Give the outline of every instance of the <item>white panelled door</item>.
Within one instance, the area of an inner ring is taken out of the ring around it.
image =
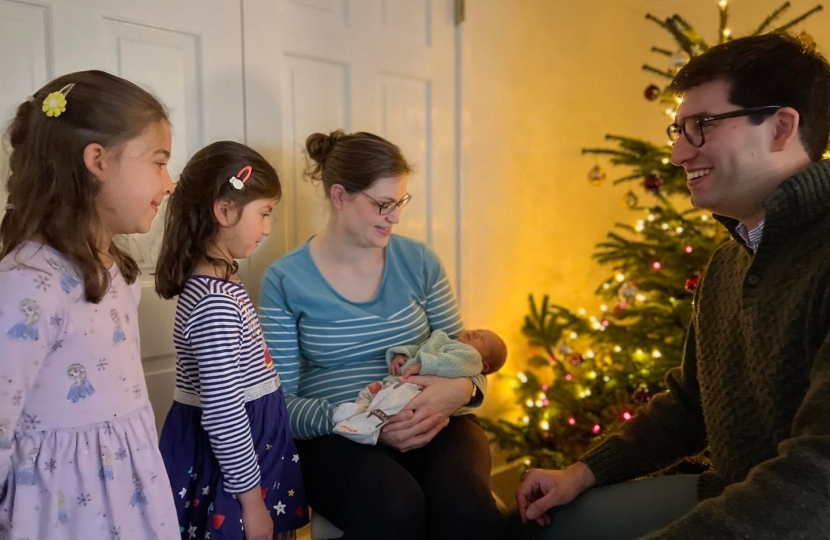
[[[341,127],[348,132],[369,131],[385,137],[400,146],[415,170],[408,187],[413,196],[394,232],[426,241],[437,251],[457,288],[457,188],[455,170],[455,32],[452,0],[243,0],[243,14],[248,142],[277,164],[285,193],[274,232],[254,255],[248,284],[254,298],[258,297],[259,279],[269,262],[305,241],[326,224],[328,206],[320,187],[312,185],[302,177],[305,166],[304,144],[307,136],[316,131],[327,133]]]
[[[189,156],[205,144],[219,139],[244,140],[244,93],[242,59],[241,8],[239,0],[0,0],[0,121],[6,126],[18,104],[49,80],[64,73],[89,69],[103,69],[133,81],[154,93],[169,108],[173,133],[173,154],[170,165],[171,176],[175,179]],[[128,245],[141,267],[142,299],[140,317],[142,355],[151,398],[159,426],[172,402],[175,374],[172,332],[175,302],[160,300],[154,292],[152,273],[162,231],[161,213],[150,233],[132,238]],[[5,203],[5,194],[0,192],[0,202]]]

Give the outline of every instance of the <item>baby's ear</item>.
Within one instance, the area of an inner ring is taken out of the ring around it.
[[[485,361],[483,364],[481,373],[486,375],[487,374],[489,373],[489,366]]]

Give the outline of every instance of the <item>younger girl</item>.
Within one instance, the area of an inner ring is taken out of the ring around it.
[[[147,232],[165,195],[174,189],[166,167],[171,147],[170,125],[162,104],[138,86],[102,71],[87,71],[62,76],[41,89],[19,106],[8,133],[11,149],[5,215],[0,226],[0,455],[0,538],[168,539],[179,531],[170,488],[157,445],[157,435],[141,364],[137,308],[140,295],[137,263],[113,242],[114,235]]]
[[[264,341],[257,316],[245,288],[236,280],[237,260],[249,257],[264,236],[270,234],[270,216],[282,193],[276,171],[256,151],[235,142],[216,142],[197,152],[183,170],[174,195],[170,197],[164,237],[156,274],[156,291],[166,299],[179,295],[174,337],[177,353],[177,382],[173,404],[162,430],[161,449],[174,493],[183,539],[202,538],[263,540],[295,538],[294,531],[309,521],[299,461],[290,430],[281,384]]]

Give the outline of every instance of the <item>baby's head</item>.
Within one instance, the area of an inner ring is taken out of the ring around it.
[[[502,368],[505,363],[507,355],[507,349],[505,344],[499,336],[490,330],[467,330],[458,336],[458,341],[472,346],[481,354],[483,363],[482,374],[488,374],[496,372]]]

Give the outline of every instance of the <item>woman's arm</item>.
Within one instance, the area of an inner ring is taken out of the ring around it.
[[[299,380],[299,349],[297,321],[289,307],[281,286],[280,279],[270,267],[263,279],[261,290],[260,307],[260,321],[265,339],[281,381],[289,414],[292,434],[298,439],[308,439],[333,433],[334,423],[333,418],[335,407],[326,400],[317,398],[302,398],[297,395]]]
[[[470,378],[460,378],[452,379],[428,376],[412,376],[407,381],[423,386],[423,391],[407,405],[405,410],[398,414],[383,428],[379,441],[403,452],[426,445],[447,425],[450,415],[470,403],[473,393],[473,383]],[[456,337],[463,329],[463,325],[456,300],[450,282],[442,265],[436,254],[428,248],[424,247],[423,259],[424,263],[423,270],[425,289],[425,309],[431,331],[442,330],[452,337]],[[477,388],[477,395],[483,388]]]

